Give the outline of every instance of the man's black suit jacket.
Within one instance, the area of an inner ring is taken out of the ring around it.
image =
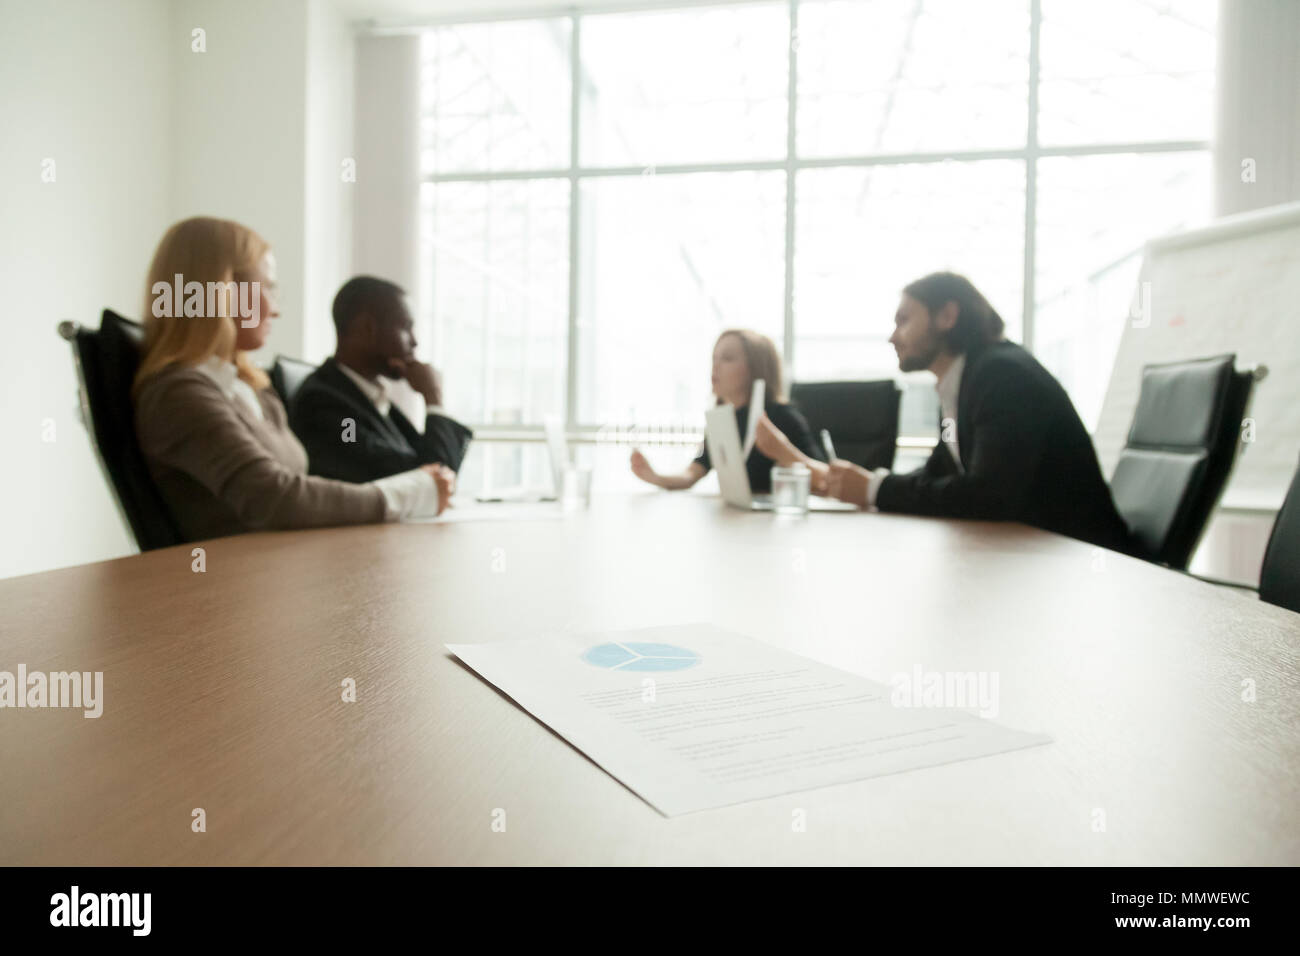
[[[458,471],[473,432],[450,417],[429,413],[423,435],[394,404],[384,417],[331,357],[305,379],[291,402],[289,420],[292,429],[307,450],[310,474],[353,482],[367,482],[438,462]],[[354,441],[345,441],[345,418],[355,422]]]
[[[940,440],[925,466],[911,474],[887,476],[878,489],[876,503],[878,510],[973,519],[1018,521],[1118,551],[1134,553],[1130,532],[1116,509],[1089,436],[1064,389],[1034,357],[1018,345],[1003,341],[967,353],[961,376],[957,407],[957,439],[964,472],[958,471],[948,447]]]

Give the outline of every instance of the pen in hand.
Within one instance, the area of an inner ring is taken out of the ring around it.
[[[832,440],[828,429],[823,428],[820,433],[820,437],[825,450],[828,456],[828,463],[832,462],[837,457]]]
[[[823,428],[820,432],[820,438],[827,456],[828,471],[826,478],[827,484],[821,487],[816,493],[823,495],[829,495],[829,484],[830,468],[833,462],[836,458],[836,452],[828,429]]]

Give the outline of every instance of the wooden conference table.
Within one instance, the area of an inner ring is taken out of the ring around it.
[[[104,672],[104,715],[87,720],[80,710],[0,709],[0,864],[1300,864],[1300,616],[1154,566],[1026,527],[862,514],[813,514],[803,521],[728,510],[713,496],[648,493],[595,498],[591,510],[552,520],[502,520],[258,534],[206,543],[206,572],[193,573],[189,546],[0,582],[0,670]],[[442,644],[606,630],[705,620],[883,682],[912,670],[998,672],[1000,723],[1053,736],[1045,746],[667,819],[451,657]],[[341,701],[341,681],[356,679],[357,703]],[[206,833],[191,832],[192,809],[206,811]],[[495,810],[506,810],[506,832],[492,829]]]

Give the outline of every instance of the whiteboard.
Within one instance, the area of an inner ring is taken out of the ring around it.
[[[1300,458],[1300,206],[1298,202],[1221,219],[1210,226],[1151,241],[1147,245],[1130,316],[1125,325],[1094,437],[1104,474],[1111,475],[1127,436],[1137,400],[1143,365],[1236,352],[1238,370],[1265,365],[1269,374],[1256,384],[1246,416],[1254,422],[1254,439],[1243,444],[1221,504],[1232,507],[1278,509]]]

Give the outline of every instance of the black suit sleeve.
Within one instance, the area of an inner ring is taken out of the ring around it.
[[[940,475],[935,455],[951,455],[940,442],[926,467],[911,474],[885,477],[879,489],[875,505],[882,511],[989,520],[1013,520],[1026,512],[1026,497],[1043,454],[1047,428],[1041,397],[1035,395],[1034,382],[1013,366],[1001,362],[982,369],[979,380],[970,382],[968,468],[960,473],[949,463],[952,472]]]
[[[313,389],[310,395],[300,393],[293,404],[291,424],[308,455],[310,473],[352,482],[366,482],[413,469],[424,463],[409,445],[397,443],[395,435],[386,434],[375,427],[370,416],[364,415],[340,396],[323,389]],[[345,420],[351,420],[352,425],[345,435]]]
[[[394,408],[389,415],[415,451],[421,464],[441,463],[458,472],[473,434],[470,429],[450,417],[432,412],[427,415],[424,434],[418,433],[402,413]]]
[[[938,441],[934,447],[931,454],[922,468],[910,474],[923,474],[932,478],[939,478],[957,474],[957,468],[950,451],[942,441]]]

